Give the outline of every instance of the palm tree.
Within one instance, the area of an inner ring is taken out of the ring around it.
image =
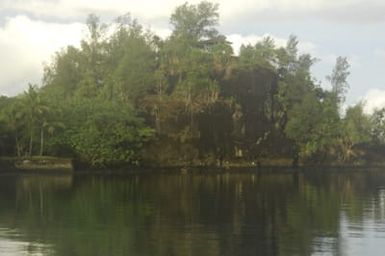
[[[48,105],[47,107],[42,100],[38,91],[37,86],[29,84],[28,90],[24,93],[23,104],[23,108],[25,112],[27,121],[27,126],[29,137],[28,156],[32,156],[33,152],[34,136],[38,128],[40,131],[40,136],[41,144],[40,155],[43,151],[44,139],[44,126],[46,122],[46,117],[49,111]]]
[[[62,128],[61,129],[65,128],[65,125],[61,122],[53,121],[49,121],[45,119],[44,120],[40,128],[40,151],[39,155],[42,156],[43,156],[44,152],[44,145],[45,139],[44,141],[45,135],[45,129],[48,133],[48,134],[52,136],[58,128]]]
[[[20,102],[18,98],[17,97],[13,103],[3,112],[4,116],[3,115],[4,121],[7,125],[7,129],[13,134],[15,142],[15,146],[16,154],[20,158],[23,153],[23,142],[22,144],[23,130],[26,126],[25,119],[26,119],[24,111]]]

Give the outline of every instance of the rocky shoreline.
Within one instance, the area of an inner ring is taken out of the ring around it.
[[[67,158],[47,157],[27,157],[23,158],[13,157],[7,158],[0,158],[0,171],[4,172],[5,171],[58,171],[73,172],[74,168],[72,159]]]

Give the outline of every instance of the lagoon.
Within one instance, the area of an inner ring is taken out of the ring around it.
[[[128,174],[97,174],[93,173],[73,174],[4,174],[0,176],[0,255],[183,255],[206,255],[210,256],[241,255],[382,255],[385,250],[385,170],[307,170],[298,171],[274,172],[247,171],[231,172],[216,171],[208,172],[147,171]]]

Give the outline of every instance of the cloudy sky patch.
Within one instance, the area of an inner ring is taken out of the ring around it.
[[[367,93],[363,98],[363,102],[365,103],[364,110],[364,112],[368,114],[372,114],[376,109],[380,109],[385,107],[385,90],[375,89],[370,89]]]
[[[84,25],[79,23],[69,24],[62,24],[48,23],[41,21],[33,20],[23,15],[7,18],[4,26],[0,28],[0,66],[2,74],[0,77],[0,94],[10,95],[14,95],[24,90],[29,83],[39,83],[42,77],[43,63],[48,63],[51,59],[54,53],[67,45],[79,45],[79,39],[84,29]]]
[[[378,0],[340,0],[338,1],[330,0],[240,0],[236,1],[230,0],[214,1],[220,4],[220,9],[223,19],[237,19],[239,15],[258,14],[255,18],[266,20],[267,18],[276,20],[287,19],[293,20],[294,19],[310,17],[330,20],[331,19],[338,19],[338,21],[359,21],[376,22],[379,20],[385,20],[384,14],[385,2]],[[159,1],[149,0],[134,1],[118,0],[40,0],[2,0],[0,4],[0,9],[16,12],[23,12],[40,17],[72,18],[77,17],[81,19],[85,13],[95,12],[96,13],[116,16],[121,14],[122,10],[127,10],[139,17],[149,19],[163,17],[167,18],[176,6],[184,3],[184,1],[176,0]],[[200,2],[199,0],[190,0],[189,2],[194,4]]]

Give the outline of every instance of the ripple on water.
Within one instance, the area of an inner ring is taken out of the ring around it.
[[[19,256],[26,255],[35,256],[52,255],[54,252],[51,245],[49,245],[39,242],[28,241],[24,239],[22,234],[15,229],[0,228],[0,254],[10,256]]]

